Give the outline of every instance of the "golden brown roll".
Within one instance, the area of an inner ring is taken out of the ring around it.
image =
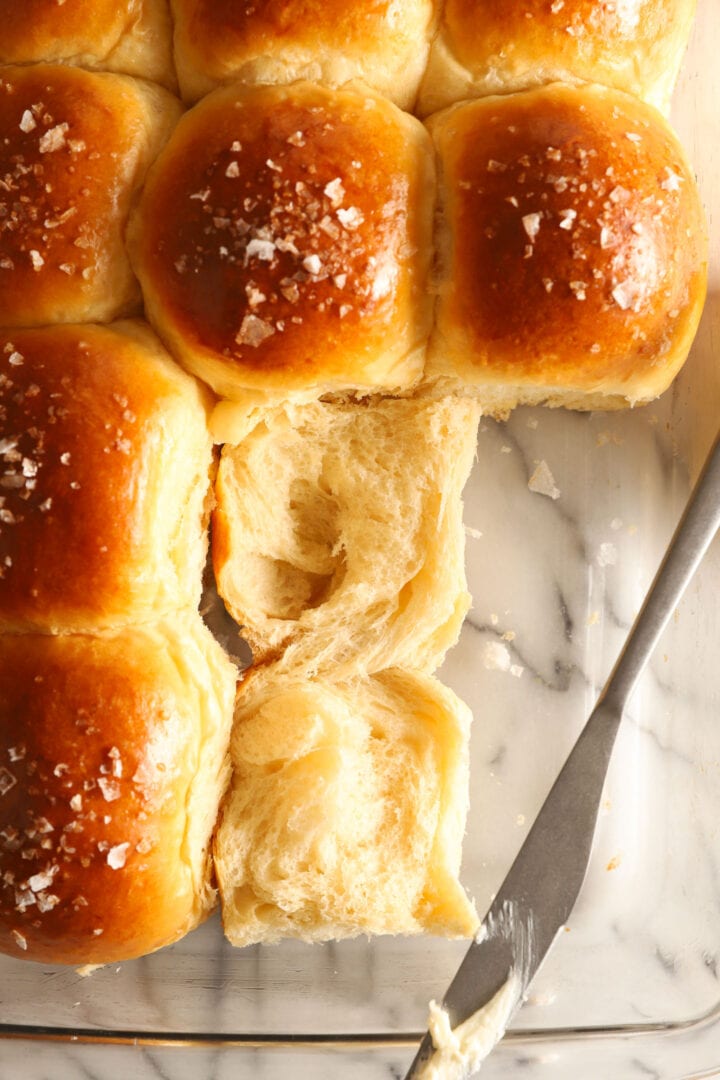
[[[148,165],[159,150],[180,112],[179,102],[159,87],[118,75],[98,74],[67,66],[37,65],[0,70],[0,175],[3,212],[0,218],[0,326],[29,326],[63,322],[106,321],[139,308],[140,293],[125,252],[123,234],[130,206],[142,182]]]
[[[697,0],[620,0],[612,3],[590,0],[445,0],[440,28],[434,40],[419,99],[419,110],[422,116],[467,98],[514,92],[557,81],[600,83],[632,93],[666,111],[689,36]]]
[[[225,445],[216,483],[217,508],[213,520],[213,558],[218,589],[259,659],[278,658],[279,669],[330,672],[337,677],[399,665],[432,672],[457,639],[470,602],[465,577],[461,492],[474,458],[479,411],[475,401],[451,396],[441,400],[393,399],[365,404],[312,403],[271,413],[239,446]]]
[[[236,673],[197,615],[103,636],[0,636],[0,951],[28,959],[67,964],[105,963],[139,956],[176,940],[200,922],[213,906],[209,844],[219,801],[227,782],[227,747]]]
[[[214,845],[225,932],[232,943],[239,946],[291,937],[314,941],[344,938],[364,933],[431,933],[453,937],[473,935],[478,917],[458,880],[467,808],[469,709],[434,678],[396,669],[350,682],[312,682],[300,677],[283,681],[270,669],[258,672],[240,687],[231,746],[233,776]]]
[[[216,91],[184,116],[151,173],[128,236],[131,254],[143,287],[148,315],[173,354],[220,393],[252,407],[268,401],[313,398],[327,392],[393,390],[413,384],[421,373],[431,311],[425,292],[434,192],[431,144],[419,122],[369,90],[335,91],[302,82],[291,87],[231,88]]]
[[[434,18],[432,0],[403,0],[400,4],[385,0],[333,0],[320,4],[297,0],[265,0],[260,4],[237,3],[233,0],[173,0],[175,23],[175,56],[182,93],[189,100],[196,100],[222,83],[238,80],[248,83],[288,84],[303,78],[336,87],[358,77],[403,108],[411,109],[426,62]]]
[[[450,385],[472,386],[486,411],[500,414],[520,403],[544,403],[586,409],[611,408],[648,401],[664,391],[686,358],[698,324],[706,291],[707,249],[704,218],[693,174],[675,135],[658,111],[621,92],[599,87],[571,88],[558,84],[522,94],[484,99],[449,109],[429,121],[442,169],[437,317],[428,356],[427,377],[446,389]]]
[[[205,554],[212,445],[207,427],[207,392],[169,358],[158,341],[145,325],[129,321],[112,327],[66,326],[0,332],[0,632],[34,629],[67,632],[144,620],[186,605],[197,606]]]
[[[124,0],[120,3],[100,0],[0,0],[0,64],[18,64],[32,62],[64,62],[84,67],[124,73],[153,80],[173,89],[175,82],[171,51],[172,28],[166,0]]]

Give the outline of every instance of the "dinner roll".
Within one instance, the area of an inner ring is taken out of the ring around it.
[[[270,415],[238,446],[225,445],[217,478],[212,547],[218,589],[258,659],[279,658],[280,669],[333,672],[336,677],[398,665],[433,671],[457,639],[469,602],[465,577],[461,492],[474,458],[479,410],[469,399],[448,397],[443,400],[392,399],[364,404],[315,403],[282,409]]]
[[[123,232],[129,209],[148,167],[180,113],[179,103],[163,89],[119,75],[98,74],[67,66],[39,65],[0,68],[0,326],[28,326],[62,322],[106,321],[139,308],[141,297],[124,249]]]
[[[231,745],[233,775],[214,845],[225,932],[232,943],[239,946],[291,937],[312,941],[346,938],[362,933],[433,933],[452,937],[473,935],[479,918],[458,881],[467,806],[469,709],[434,678],[398,669],[350,682],[312,682],[300,677],[283,681],[271,671],[259,674],[240,690]]]
[[[0,64],[36,62],[65,62],[83,67],[124,73],[153,80],[171,88],[175,85],[171,51],[172,29],[166,0],[125,0],[119,3],[102,0],[0,0]]]
[[[169,358],[155,337],[144,324],[129,322],[110,327],[64,326],[0,332],[0,631],[78,631],[143,620],[187,605],[197,607],[205,558],[212,445],[207,428],[207,393]]]
[[[433,43],[418,103],[422,116],[467,98],[518,91],[555,81],[600,83],[624,90],[667,110],[694,16],[696,0],[620,0],[613,2],[590,0],[445,0],[440,30]]]
[[[557,84],[522,94],[488,98],[452,108],[429,121],[442,169],[438,303],[426,374],[445,390],[452,383],[473,387],[486,411],[501,414],[519,403],[543,403],[586,409],[613,408],[652,400],[668,386],[686,358],[698,324],[706,290],[707,248],[704,220],[695,180],[676,136],[656,109],[620,92],[600,87],[573,88]]]
[[[130,252],[143,287],[148,315],[174,355],[218,392],[253,408],[266,402],[314,398],[331,391],[394,390],[411,385],[421,374],[431,312],[424,286],[430,251],[434,189],[431,144],[420,122],[366,89],[332,91],[307,82],[288,87],[230,88],[216,91],[184,116],[152,171],[129,233]]]
[[[197,615],[102,636],[0,636],[0,952],[47,963],[85,964],[113,962],[145,954],[180,938],[206,916],[216,899],[210,876],[210,836],[228,776],[227,750],[236,672]]]
[[[290,83],[304,78],[336,87],[358,77],[403,108],[411,109],[427,59],[429,41],[434,22],[433,0],[405,0],[400,4],[387,0],[335,0],[321,4],[309,4],[304,0],[264,0],[263,4],[239,3],[234,0],[173,0],[176,27],[175,56],[183,96],[194,101],[220,84],[236,80],[248,83]]]

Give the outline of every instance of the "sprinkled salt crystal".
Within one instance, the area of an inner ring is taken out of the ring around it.
[[[305,140],[302,132],[298,130],[289,136],[286,141],[291,145],[297,147],[301,147],[305,146]]]
[[[67,466],[69,465],[71,460],[71,456],[70,452],[65,452],[60,455],[60,461],[62,465]]]
[[[30,110],[26,109],[23,113],[19,125],[20,129],[25,133],[29,133],[35,129],[37,125],[32,113]]]
[[[522,224],[525,231],[530,240],[534,241],[539,231],[542,217],[541,213],[537,212],[525,215],[522,219]]]
[[[492,670],[509,671],[511,664],[511,659],[509,651],[505,645],[497,641],[487,641],[484,646],[483,653],[483,661],[484,667],[488,670]]]
[[[26,748],[22,746],[8,748],[8,757],[11,762],[15,762],[23,760],[26,754]]]
[[[363,223],[364,218],[360,210],[356,207],[350,207],[348,208],[339,208],[337,211],[337,216],[343,226],[350,230],[355,230]]]
[[[249,314],[244,317],[241,327],[235,339],[236,343],[241,345],[246,344],[252,347],[256,348],[264,341],[275,333],[274,327],[253,314]]]
[[[636,144],[638,144],[642,141],[642,137],[640,134],[632,132],[626,132],[625,134],[627,139],[631,141]]]
[[[317,254],[311,254],[303,259],[302,266],[307,272],[313,275],[318,275],[322,268],[321,260]]]
[[[339,289],[344,289],[347,281],[347,273],[342,273],[333,276],[333,284]]]
[[[565,209],[560,211],[561,221],[559,227],[565,230],[571,230],[574,221],[577,217],[577,211],[573,209]]]
[[[236,140],[231,144],[231,152],[241,152],[242,148],[240,141]]]
[[[44,264],[44,259],[36,249],[31,249],[29,253],[33,269],[38,272]]]
[[[110,868],[115,870],[123,868],[125,866],[129,842],[125,842],[111,847],[107,854],[107,863]]]
[[[524,671],[524,666],[516,664],[512,664],[509,669],[511,675],[518,678],[521,677]]]
[[[18,351],[14,351],[9,355],[8,361],[11,366],[22,366],[24,358]]]
[[[324,186],[324,193],[330,200],[333,207],[336,208],[341,205],[345,195],[345,191],[341,179],[337,177]]]
[[[40,137],[39,144],[39,151],[41,154],[54,152],[62,148],[65,144],[65,138],[69,125],[66,123],[61,123],[49,129]]]
[[[13,929],[11,932],[14,939],[19,948],[25,951],[28,947],[27,941],[25,937],[18,931]]]
[[[53,909],[60,902],[60,898],[56,895],[43,891],[38,894],[37,899],[37,906],[40,913],[44,913]]]
[[[210,188],[206,188],[197,192],[193,193],[189,196],[190,200],[197,200],[202,202],[206,202],[210,195]]]
[[[611,245],[612,239],[612,235],[611,230],[606,226],[601,227],[600,242],[601,249],[606,250]]]
[[[272,261],[275,256],[276,245],[270,240],[254,238],[249,241],[245,253],[245,264],[252,258],[256,258],[262,261]]]
[[[282,167],[276,163],[273,159],[269,158],[265,161],[267,166],[271,171],[282,172]]]
[[[617,284],[612,290],[611,295],[616,304],[623,310],[629,309],[632,305],[635,291],[630,283],[625,282]]]
[[[507,167],[505,164],[498,161],[494,159],[489,159],[487,166],[487,171],[492,173],[505,172]]]
[[[17,782],[15,777],[10,771],[3,767],[0,767],[0,796],[3,796],[13,788]]]
[[[483,534],[480,530],[474,527],[467,525],[464,526],[464,531],[466,535],[473,539],[478,539],[482,538]]]
[[[549,293],[551,292],[554,286],[554,281],[546,277],[542,279],[542,282],[546,292]]]
[[[664,191],[673,192],[679,191],[683,180],[683,178],[674,172],[670,167],[666,166],[665,170],[667,177],[661,182],[660,186]]]
[[[121,794],[120,786],[116,781],[108,779],[105,777],[98,778],[98,785],[105,801],[111,802],[120,798]]]
[[[72,810],[79,813],[82,809],[82,796],[79,794],[75,794],[70,800],[69,804]]]
[[[29,878],[27,883],[29,888],[35,893],[42,891],[49,887],[52,883],[54,878],[58,871],[59,867],[55,866],[49,868],[45,871],[37,873]]]
[[[617,561],[617,550],[614,544],[610,542],[601,543],[596,561],[600,567],[614,566]]]
[[[527,483],[530,491],[549,497],[555,501],[561,494],[555,483],[554,478],[546,462],[542,459],[537,465],[535,470]]]
[[[582,301],[586,299],[586,294],[587,284],[581,281],[569,281],[569,287],[574,294],[577,300]]]
[[[228,165],[225,171],[225,176],[229,178],[235,178],[239,177],[240,173],[239,164],[235,161],[231,161]]]

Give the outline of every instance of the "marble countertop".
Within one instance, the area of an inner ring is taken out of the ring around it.
[[[520,409],[506,424],[482,421],[477,460],[466,494],[469,578],[475,605],[442,674],[474,711],[472,797],[463,877],[482,910],[488,906],[616,657],[715,433],[720,407],[720,67],[713,54],[717,40],[717,0],[700,0],[696,31],[676,99],[674,120],[698,170],[712,235],[710,298],[692,357],[671,392],[649,409],[603,416]],[[537,978],[512,1031],[482,1068],[486,1080],[632,1080],[720,1075],[720,908],[720,753],[717,579],[720,572],[720,548],[716,543],[666,633],[629,709],[610,772],[589,877],[569,926]],[[96,973],[88,979],[56,969],[43,974],[48,998],[38,992],[37,967],[18,963],[2,993],[5,1022],[95,1029],[243,1033],[258,1040],[258,1046],[187,1046],[87,1044],[70,1041],[0,1039],[0,1080],[112,1080],[116,1077],[171,1080],[400,1080],[415,1051],[391,1041],[423,1028],[429,997],[440,996],[464,950],[459,943],[363,941],[334,946],[248,950],[240,965],[213,923],[153,958]],[[375,1047],[259,1046],[279,1032],[337,1038],[350,1031],[391,1040]],[[555,499],[527,488],[539,461],[547,464],[559,494]]]

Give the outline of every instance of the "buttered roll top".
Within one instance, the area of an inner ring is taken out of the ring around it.
[[[67,66],[39,65],[0,68],[0,326],[30,326],[61,322],[107,321],[140,308],[140,291],[129,266],[123,236],[129,208],[147,168],[180,113],[179,103],[162,88],[118,75],[98,74]]]
[[[402,107],[411,109],[427,57],[429,42],[434,24],[434,2],[428,0],[327,0],[321,4],[304,0],[264,0],[263,4],[232,0],[172,0],[176,23],[175,57],[183,96],[193,101],[222,83],[237,80],[244,82],[286,84],[304,78],[337,87],[358,77]]]
[[[699,320],[706,289],[707,250],[703,214],[695,181],[675,135],[657,111],[624,94],[600,87],[571,88],[557,84],[537,91],[482,100],[450,109],[429,121],[442,166],[439,297],[428,368],[429,377],[446,376],[476,387],[487,408],[503,410],[522,400],[593,408],[649,400],[666,388],[685,359]]]
[[[434,40],[419,99],[420,112],[424,115],[463,99],[521,90],[555,81],[602,83],[631,93],[666,110],[690,33],[696,0],[620,0],[614,3],[578,0],[445,0],[439,33]]]
[[[305,82],[291,87],[232,88],[212,94],[184,117],[150,175],[129,235],[132,258],[143,287],[149,317],[176,357],[220,393],[236,400],[290,399],[349,389],[392,390],[413,384],[421,373],[431,313],[426,288],[434,191],[431,145],[421,124],[368,90],[332,91]]]
[[[172,31],[167,0],[33,0],[0,0],[0,63],[63,62],[89,68],[120,72],[152,80],[172,88],[175,82],[171,55]]]
[[[198,602],[205,551],[212,446],[207,427],[208,398],[197,382],[175,365],[146,326],[129,321],[110,328],[77,325],[0,333],[0,631],[83,631],[139,621]]]

